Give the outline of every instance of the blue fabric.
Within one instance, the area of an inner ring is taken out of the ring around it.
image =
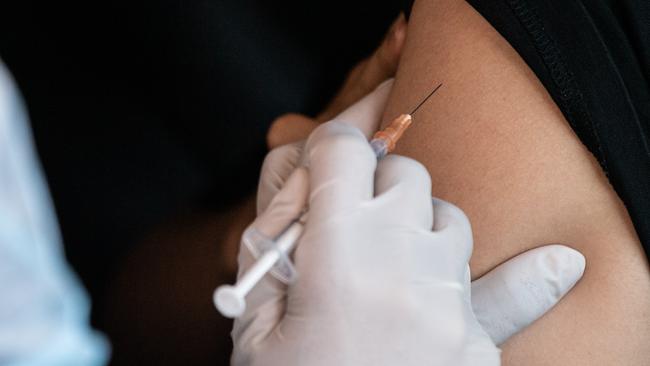
[[[90,328],[88,320],[90,305],[84,290],[66,262],[54,211],[34,150],[27,117],[21,98],[5,66],[0,61],[0,365],[46,365],[51,366],[102,365],[107,363],[110,346],[103,336]]]

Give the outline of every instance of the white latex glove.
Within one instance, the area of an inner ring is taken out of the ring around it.
[[[274,198],[269,207],[253,224],[256,229],[273,238],[300,212],[308,197],[309,217],[293,258],[300,279],[287,287],[268,276],[249,293],[246,312],[236,320],[233,335],[235,342],[234,365],[499,365],[499,351],[474,317],[469,298],[470,283],[468,262],[472,247],[471,226],[462,211],[449,203],[431,199],[430,177],[422,165],[408,158],[392,155],[378,163],[364,135],[354,127],[336,122],[330,122],[316,129],[304,148],[310,171],[300,168],[292,173],[285,186]],[[242,247],[239,268],[246,269],[254,260]]]
[[[580,253],[568,247],[560,245],[546,245],[523,253],[505,262],[471,284],[471,301],[474,312],[480,324],[496,344],[500,345],[513,335],[525,328],[553,307],[575,284],[582,276],[585,266],[585,259]],[[304,141],[276,148],[267,155],[262,169],[257,198],[258,215],[267,210],[272,199],[284,185],[290,175],[298,166],[303,154]],[[373,92],[341,114],[335,120],[358,127],[368,138],[377,130],[383,109],[392,85],[392,79],[381,85]],[[267,223],[272,221],[275,214],[265,215]],[[287,218],[277,217],[281,221]]]

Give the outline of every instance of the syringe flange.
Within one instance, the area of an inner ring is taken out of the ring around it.
[[[259,259],[262,255],[268,251],[276,251],[279,257],[269,272],[278,280],[286,284],[294,282],[297,277],[297,272],[289,256],[289,253],[286,249],[281,247],[278,242],[262,233],[258,230],[252,227],[250,227],[244,232],[242,240],[245,245],[256,259]]]

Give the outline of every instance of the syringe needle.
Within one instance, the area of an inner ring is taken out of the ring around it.
[[[396,118],[382,130],[376,132],[370,142],[370,144],[378,159],[382,158],[387,154],[393,151],[397,142],[412,123],[412,115],[443,85],[441,83],[432,91],[409,113],[400,115]]]
[[[412,116],[429,98],[444,84],[441,83],[427,96],[408,114]]]

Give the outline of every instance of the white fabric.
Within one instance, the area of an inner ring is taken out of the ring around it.
[[[0,365],[46,365],[50,366],[101,365],[107,362],[109,350],[108,342],[99,334],[91,329],[88,322],[89,302],[76,277],[66,263],[54,213],[49,196],[32,144],[27,117],[18,93],[4,65],[0,61]]]
[[[494,342],[501,342],[535,320],[556,303],[582,275],[585,260],[579,253],[563,246],[551,246],[524,253],[470,285],[468,261],[472,250],[471,226],[463,211],[446,202],[431,198],[430,180],[425,168],[413,160],[399,156],[388,156],[377,164],[366,138],[375,130],[391,85],[389,81],[338,117],[314,131],[306,144],[293,144],[274,150],[265,160],[258,192],[258,218],[252,225],[268,235],[276,235],[308,203],[310,216],[293,257],[300,277],[289,287],[267,275],[248,295],[246,312],[236,320],[232,334],[234,342],[233,365],[499,365],[499,352]],[[254,260],[245,248],[240,248],[240,275]],[[340,121],[344,121],[363,127],[362,131]],[[296,169],[300,161],[310,167]]]

